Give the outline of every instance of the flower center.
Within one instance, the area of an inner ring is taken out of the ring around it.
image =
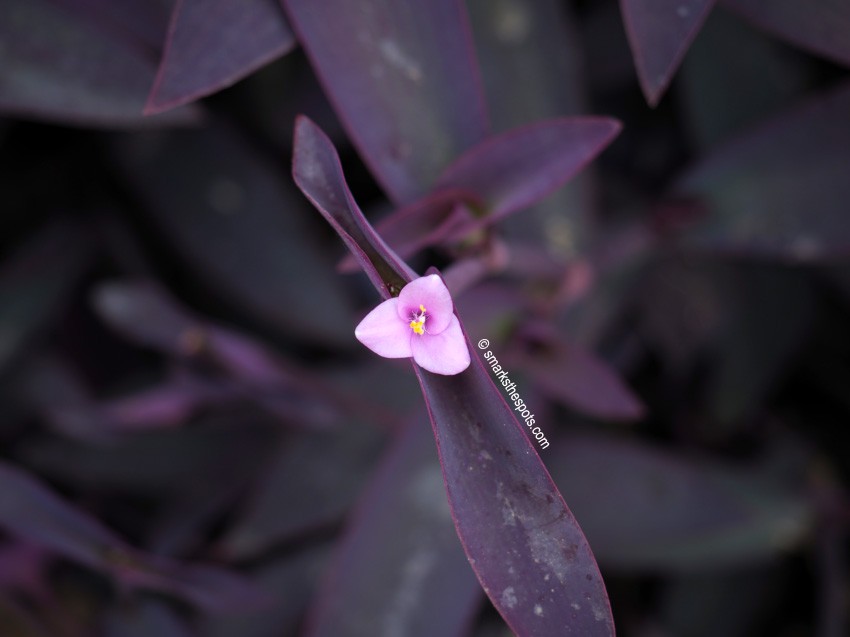
[[[426,319],[426,308],[422,305],[419,306],[420,311],[418,313],[414,311],[412,319],[408,326],[413,330],[413,332],[419,335],[424,335],[424,326]]]

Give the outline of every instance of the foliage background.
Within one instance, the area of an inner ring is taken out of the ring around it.
[[[27,636],[502,635],[510,633],[475,581],[454,535],[421,397],[407,364],[374,358],[353,339],[353,326],[377,301],[364,276],[337,272],[344,248],[290,179],[294,117],[304,112],[331,135],[357,202],[375,223],[415,197],[386,191],[386,175],[350,141],[352,131],[368,139],[372,117],[420,134],[439,161],[475,143],[475,127],[439,130],[409,93],[366,94],[367,114],[326,96],[354,91],[374,69],[335,67],[319,76],[285,18],[297,3],[172,0],[0,0],[0,485],[0,634]],[[613,1],[469,0],[470,42],[447,41],[458,25],[437,29],[421,53],[452,62],[453,52],[472,45],[481,75],[492,133],[556,117],[604,114],[624,124],[618,138],[566,187],[464,239],[445,237],[410,259],[413,267],[472,272],[456,302],[470,339],[488,338],[552,443],[540,454],[585,532],[603,571],[619,634],[649,636],[846,635],[850,350],[848,334],[850,157],[850,4],[837,0]],[[452,67],[457,82],[425,94],[430,115],[477,89]],[[321,18],[338,31],[340,51],[365,27],[327,4]],[[363,2],[355,6],[413,34],[418,24],[395,25],[397,3]],[[415,75],[418,61],[389,53]],[[412,160],[401,134],[396,158]]]

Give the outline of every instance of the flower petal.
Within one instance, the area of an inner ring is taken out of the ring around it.
[[[470,365],[470,357],[466,340],[461,329],[458,319],[452,313],[448,327],[438,334],[426,334],[422,336],[416,336],[410,340],[414,360],[422,367],[431,372],[444,375],[455,375],[465,370]]]
[[[359,324],[355,329],[355,335],[358,340],[375,353],[386,358],[403,358],[412,356],[411,343],[411,337],[413,333],[408,324],[400,320],[397,307],[399,303],[399,298],[392,298],[383,302],[370,312]]]
[[[432,335],[441,334],[448,326],[453,316],[453,302],[449,292],[439,275],[432,274],[414,280],[407,284],[401,291],[399,295],[398,315],[404,321],[409,322],[413,314],[419,312],[421,304],[426,308],[427,316],[425,327],[426,332]]]

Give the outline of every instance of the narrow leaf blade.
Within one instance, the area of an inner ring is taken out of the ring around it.
[[[145,114],[158,113],[207,95],[230,85],[267,63],[291,50],[295,44],[295,39],[280,7],[272,0],[179,0],[174,8],[168,39],[155,82],[145,108]]]
[[[681,62],[687,50],[714,4],[715,0],[620,0],[621,10],[642,89],[649,104],[653,106],[657,104]]]

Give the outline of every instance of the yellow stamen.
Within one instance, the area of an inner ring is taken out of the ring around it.
[[[409,327],[417,334],[420,335],[424,335],[424,325],[426,318],[425,314],[426,310],[424,306],[420,304],[420,314],[414,315],[414,319],[409,323]]]

